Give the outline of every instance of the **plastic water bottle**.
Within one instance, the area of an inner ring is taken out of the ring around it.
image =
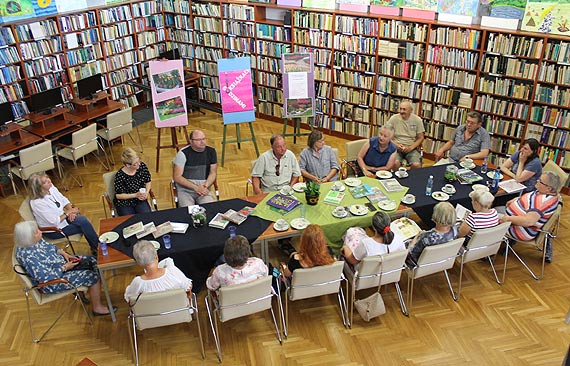
[[[497,192],[499,187],[500,175],[500,170],[498,169],[496,169],[494,175],[492,184],[490,190],[493,193]]]
[[[100,241],[99,245],[101,249],[102,254],[103,256],[107,256],[108,255],[108,251],[107,242],[105,241]]]
[[[430,175],[427,182],[425,192],[426,196],[430,196],[432,194],[433,184],[434,180],[432,175]]]
[[[486,174],[488,169],[488,164],[487,157],[485,157],[483,162],[481,166],[481,172],[482,174]]]

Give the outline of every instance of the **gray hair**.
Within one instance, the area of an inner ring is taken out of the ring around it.
[[[38,228],[38,224],[34,221],[24,221],[16,224],[14,228],[14,243],[16,247],[30,247],[36,244],[35,235]]]
[[[434,206],[432,217],[432,221],[438,224],[446,226],[453,226],[456,222],[456,215],[455,208],[448,202],[441,202]]]
[[[40,173],[35,173],[31,175],[28,179],[29,190],[30,194],[30,200],[43,198],[46,195],[43,191],[42,186],[44,182],[44,178],[50,178],[45,172],[38,172]]]
[[[562,182],[559,175],[552,171],[543,171],[543,173],[542,174],[547,176],[548,184],[552,190],[556,192],[556,193],[560,192],[562,185],[566,182]]]
[[[134,245],[133,250],[133,255],[137,263],[141,266],[145,267],[153,263],[157,258],[157,254],[156,250],[154,246],[150,241],[146,240],[140,240]]]
[[[389,126],[386,125],[382,126],[380,130],[379,131],[379,132],[383,130],[385,130],[389,131],[390,137],[391,138],[392,138],[394,134],[394,129]]]
[[[479,203],[483,208],[487,209],[491,208],[494,200],[494,196],[489,192],[485,190],[478,190],[480,189],[472,191],[469,195],[469,197],[474,201]]]

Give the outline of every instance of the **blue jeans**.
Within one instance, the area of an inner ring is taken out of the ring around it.
[[[98,246],[98,236],[94,229],[92,225],[86,217],[78,214],[72,222],[68,221],[68,225],[61,230],[68,236],[80,233],[84,235],[89,245],[92,250],[97,250]],[[51,233],[47,233],[43,234],[48,238],[57,239],[64,237],[65,236],[57,232],[53,232]]]
[[[116,207],[117,213],[119,216],[130,215],[140,213],[146,213],[151,212],[151,209],[149,204],[148,201],[144,200],[140,200],[136,205],[132,206],[118,206]]]

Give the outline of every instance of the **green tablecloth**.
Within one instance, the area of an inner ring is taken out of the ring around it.
[[[360,227],[367,227],[371,225],[371,219],[375,212],[370,212],[363,216],[354,216],[350,214],[344,218],[336,218],[331,214],[336,206],[324,203],[323,200],[327,193],[331,189],[333,182],[321,184],[321,190],[319,204],[312,206],[306,204],[305,196],[303,192],[295,192],[293,196],[303,204],[298,206],[289,212],[284,214],[274,209],[265,203],[277,192],[271,192],[257,205],[253,215],[272,221],[276,221],[282,218],[286,220],[290,223],[292,219],[301,217],[302,205],[306,208],[305,218],[310,222],[321,226],[325,234],[328,244],[335,249],[339,249],[342,245],[342,236],[349,227],[359,226]],[[400,204],[402,198],[408,190],[407,186],[403,191],[390,193],[382,187],[377,179],[364,177],[360,178],[363,184],[367,184],[373,187],[379,187],[388,198],[396,202],[396,209],[391,211],[386,212],[391,214],[396,212]],[[343,206],[349,206],[355,204],[365,204],[370,201],[365,197],[354,199],[350,192],[346,188],[344,197],[340,204]],[[378,208],[377,203],[374,207]]]

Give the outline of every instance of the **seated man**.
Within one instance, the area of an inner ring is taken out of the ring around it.
[[[404,160],[414,168],[421,168],[421,155],[419,150],[423,142],[425,129],[422,121],[420,117],[413,113],[413,107],[411,101],[402,101],[399,107],[399,114],[395,114],[386,122],[386,126],[394,130],[394,135],[392,139],[397,148],[397,154],[394,169],[398,169]]]
[[[558,193],[562,184],[559,176],[552,172],[546,170],[536,182],[534,191],[526,193],[508,202],[505,208],[506,215],[500,217],[500,222],[512,222],[507,234],[518,241],[529,241],[534,239],[539,233],[539,231],[552,215],[558,206],[559,202],[559,197]],[[546,261],[551,264],[552,258],[552,249],[550,245],[546,246]]]
[[[482,126],[482,117],[480,113],[473,111],[467,114],[466,124],[458,126],[451,140],[446,143],[436,152],[435,157],[437,165],[463,161],[467,158],[474,160],[479,159],[483,159],[488,156],[490,149],[490,135]],[[442,159],[444,154],[449,149],[448,159]]]
[[[301,173],[299,165],[293,152],[287,150],[286,142],[282,135],[273,135],[270,139],[271,149],[260,155],[255,164],[252,171],[252,183],[255,195],[264,192],[278,191],[285,186],[293,186],[298,180]]]
[[[362,147],[358,154],[357,161],[364,175],[371,177],[375,177],[376,172],[384,170],[388,171],[395,167],[396,156],[397,152],[397,147],[391,140],[393,136],[393,130],[385,126],[379,130],[379,136],[370,138]]]
[[[190,135],[190,144],[179,151],[175,157],[173,163],[173,178],[177,188],[178,197],[180,206],[184,207],[196,204],[201,204],[215,201],[210,191],[210,187],[216,179],[217,173],[217,155],[215,149],[206,145],[206,138],[204,132],[200,130],[194,130]]]

